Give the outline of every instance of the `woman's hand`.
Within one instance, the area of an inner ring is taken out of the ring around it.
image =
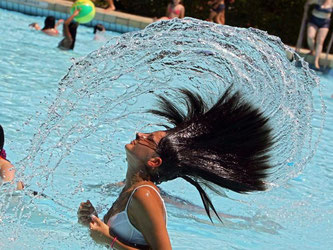
[[[88,225],[91,221],[92,220],[91,217],[93,215],[97,217],[98,217],[97,213],[94,207],[88,199],[86,202],[83,202],[81,203],[77,213],[78,217],[78,222],[84,225],[88,226]]]
[[[109,226],[107,225],[101,220],[97,217],[93,215],[91,217],[91,221],[89,225],[90,225],[90,230],[98,232],[106,236],[110,235],[109,234]]]
[[[79,8],[75,10],[72,15],[75,17],[76,16],[80,13],[81,9],[82,8]]]

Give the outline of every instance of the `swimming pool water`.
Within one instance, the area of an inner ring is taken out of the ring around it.
[[[119,188],[107,184],[124,179],[125,159],[119,161],[124,163],[115,170],[110,162],[101,155],[105,152],[96,145],[91,145],[91,151],[86,155],[87,161],[79,157],[68,159],[60,164],[65,166],[47,170],[50,174],[47,180],[33,176],[35,170],[38,175],[40,170],[29,166],[25,169],[19,162],[31,151],[30,145],[34,134],[38,133],[39,122],[47,119],[50,105],[60,90],[59,82],[65,75],[72,63],[104,44],[93,40],[92,29],[80,25],[75,50],[71,52],[59,51],[56,47],[61,38],[49,37],[39,32],[30,30],[27,24],[34,22],[42,23],[43,18],[27,16],[17,13],[0,10],[0,24],[4,39],[0,43],[0,108],[0,123],[4,126],[6,135],[6,148],[9,159],[18,166],[18,171],[27,184],[27,188],[44,192],[48,197],[32,197],[27,194],[16,194],[9,202],[6,195],[1,194],[0,248],[23,249],[97,249],[102,248],[93,243],[86,229],[76,223],[76,211],[80,202],[89,198],[104,213],[116,197]],[[185,203],[181,204],[185,209],[166,203],[169,215],[168,228],[174,249],[270,249],[329,249],[333,242],[332,236],[333,202],[333,172],[332,137],[333,119],[330,115],[333,107],[333,77],[326,75],[320,75],[323,97],[327,107],[326,124],[324,128],[320,144],[315,156],[300,175],[290,180],[287,184],[269,191],[250,195],[242,195],[226,192],[230,198],[211,197],[219,212],[224,213],[223,222],[212,225],[202,211],[195,206],[191,208]],[[200,199],[194,189],[179,179],[162,185],[168,193],[179,196],[201,207]],[[320,128],[319,117],[314,117],[312,124],[315,130]],[[317,108],[321,105],[318,93],[314,91],[314,101]],[[115,143],[123,144],[133,135],[124,135],[120,142],[115,139]],[[121,149],[112,156],[121,158],[123,154]],[[89,172],[88,159],[92,167]],[[108,33],[110,37],[118,34]],[[30,176],[26,181],[23,176]]]

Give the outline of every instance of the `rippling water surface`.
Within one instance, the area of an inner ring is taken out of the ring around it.
[[[174,87],[185,87],[197,90],[214,99],[230,85],[241,91],[245,98],[261,109],[269,119],[277,142],[272,153],[272,163],[275,167],[269,181],[270,191],[247,195],[239,195],[225,190],[226,198],[211,194],[214,203],[223,217],[223,222],[212,225],[204,214],[198,194],[192,187],[180,180],[162,184],[162,188],[173,197],[179,197],[178,202],[166,202],[169,214],[168,228],[174,249],[196,249],[205,247],[210,249],[289,248],[323,249],[331,247],[333,195],[332,152],[332,118],[324,113],[330,113],[332,106],[332,76],[316,76],[296,55],[291,62],[287,59],[284,45],[276,38],[256,29],[241,29],[216,25],[192,19],[156,23],[142,31],[121,36],[108,33],[109,42],[105,44],[94,41],[91,28],[79,27],[77,42],[74,52],[59,51],[56,46],[61,38],[48,37],[43,34],[28,29],[27,24],[37,20],[41,24],[43,19],[0,10],[0,23],[6,38],[0,42],[1,57],[0,68],[0,122],[5,128],[7,154],[18,170],[18,176],[28,185],[24,193],[12,192],[2,186],[0,209],[1,236],[0,247],[10,246],[14,248],[60,249],[101,248],[92,242],[86,229],[76,223],[76,211],[80,202],[89,198],[103,214],[116,198],[120,187],[111,184],[123,179],[126,167],[123,145],[132,140],[136,131],[151,131],[159,128],[160,120],[144,112],[155,104],[155,94],[171,95]],[[45,196],[32,196],[28,190],[41,191]]]

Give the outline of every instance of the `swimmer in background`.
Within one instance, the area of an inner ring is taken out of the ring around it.
[[[98,24],[94,26],[94,32],[93,30],[94,36],[94,40],[106,40],[105,36],[104,35],[106,30],[104,26],[102,24]]]
[[[4,145],[4,131],[1,125],[0,126],[0,183],[12,183],[14,182],[15,174],[15,169],[13,165],[7,160],[6,153],[3,147]],[[17,184],[17,190],[22,190],[24,187],[23,183],[20,181],[18,181]]]
[[[75,17],[80,13],[80,9],[76,9],[71,16],[67,19],[66,20],[63,25],[63,32],[64,38],[59,42],[58,47],[59,48],[63,50],[73,50],[75,45],[77,29],[79,25],[79,23],[75,22],[73,22],[74,17]]]
[[[182,3],[182,0],[172,0],[172,2],[168,4],[166,11],[166,16],[162,17],[158,19],[155,19],[155,21],[163,20],[167,20],[175,18],[184,18],[185,14],[185,8]]]
[[[214,0],[212,1],[208,1],[208,5],[210,5],[211,6],[209,18],[206,20],[211,22],[213,21],[216,23],[224,25],[225,23],[225,4],[224,0]]]
[[[30,27],[34,29],[39,31],[40,30],[42,29],[40,28],[39,24],[34,22],[34,23],[29,24],[29,28]]]
[[[127,168],[125,184],[117,199],[101,221],[98,217],[97,212],[89,200],[80,204],[77,215],[80,223],[90,227],[91,236],[97,241],[117,249],[172,249],[167,228],[167,212],[157,184],[179,178],[183,179],[196,188],[200,195],[207,215],[212,220],[211,211],[221,220],[203,186],[213,189],[212,184],[241,193],[266,190],[265,180],[269,173],[270,168],[269,159],[269,151],[273,143],[271,135],[271,128],[267,125],[268,119],[250,103],[246,102],[239,92],[233,93],[230,87],[210,108],[199,94],[183,89],[177,90],[178,98],[172,98],[176,101],[182,100],[181,104],[175,103],[159,95],[160,109],[155,109],[150,112],[167,120],[172,126],[164,125],[166,129],[147,133],[136,133],[136,139],[125,145]]]
[[[36,23],[33,23],[28,26],[31,27],[37,30],[40,30],[46,34],[52,36],[58,36],[59,34],[59,30],[58,32],[57,28],[60,24],[64,22],[63,18],[62,20],[61,18],[56,24],[55,22],[55,18],[52,16],[47,16],[44,22],[44,26],[41,30],[40,26]]]
[[[311,55],[315,56],[314,65],[316,69],[320,69],[319,62],[320,55],[323,49],[323,45],[327,35],[329,31],[330,24],[333,7],[333,0],[307,0],[304,8],[307,9],[309,5],[316,4],[308,20],[307,37],[307,41],[310,51]]]

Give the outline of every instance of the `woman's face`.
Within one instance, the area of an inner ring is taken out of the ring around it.
[[[181,2],[181,0],[173,0],[173,4],[176,5],[180,4]]]
[[[152,158],[157,156],[156,151],[157,146],[161,139],[166,136],[166,132],[164,131],[154,131],[156,132],[148,133],[137,133],[136,135],[136,139],[134,140],[130,143],[125,146],[128,161],[134,161],[144,163],[144,165]]]

